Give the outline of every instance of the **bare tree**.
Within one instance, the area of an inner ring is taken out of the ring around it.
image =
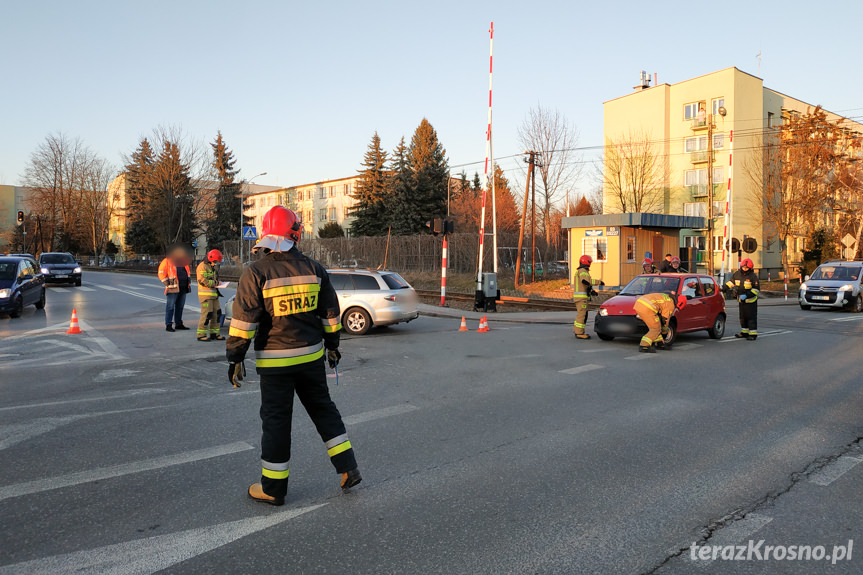
[[[570,123],[558,110],[553,110],[539,105],[531,109],[518,130],[519,143],[526,149],[537,152],[537,192],[540,197],[539,208],[541,219],[540,226],[545,232],[546,245],[551,245],[554,231],[551,222],[551,215],[555,204],[580,175],[580,165],[577,159],[575,149],[578,143],[578,131],[574,124]]]
[[[111,219],[118,213],[120,198],[116,193],[109,190],[109,185],[116,175],[116,168],[103,158],[93,155],[85,171],[79,201],[79,213],[81,224],[78,232],[83,246],[89,244],[97,263],[108,239],[108,232]]]
[[[667,185],[668,159],[657,152],[649,133],[629,133],[614,139],[606,139],[602,164],[598,167],[599,175],[603,185],[604,209],[607,213],[651,212],[661,210],[664,205],[665,192]]]

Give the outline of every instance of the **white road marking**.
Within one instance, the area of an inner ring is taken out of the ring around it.
[[[161,303],[165,303],[165,297],[158,297],[126,290],[112,286],[93,284],[110,291],[115,291],[140,298]],[[183,308],[195,311],[200,312],[201,308],[187,303]],[[187,294],[187,297],[191,295],[193,294]]]
[[[592,371],[599,369],[603,369],[605,366],[600,365],[596,364],[588,364],[584,365],[559,371],[561,373],[571,375]]]
[[[65,331],[69,326],[69,322],[63,322],[49,326],[32,330],[3,338],[5,340],[26,338],[38,335],[43,333],[62,329]]]
[[[147,407],[103,412],[97,412],[61,417],[52,417],[37,419],[25,423],[0,426],[0,450],[2,450],[37,436],[48,433],[59,427],[72,423],[81,419],[100,416],[117,414],[161,408],[162,406]]]
[[[782,335],[792,333],[794,333],[790,330],[774,330],[765,332],[759,331],[758,335],[757,333],[758,338],[768,337],[778,335]],[[746,338],[741,338],[731,337],[729,338],[724,338],[717,341],[720,343],[726,343],[734,341],[747,341]]]
[[[107,575],[149,575],[166,569],[172,566],[307,513],[328,505],[324,503],[245,519],[173,533],[125,542],[98,548],[41,558],[0,568],[0,573],[7,575],[54,575],[58,573],[87,573]]]
[[[93,288],[85,286],[78,286],[72,289],[76,290],[74,291],[89,292],[93,292],[98,291]]]
[[[577,350],[581,353],[594,353],[611,351],[614,348],[608,347],[602,347],[604,348],[593,349]]]
[[[673,344],[672,349],[677,351],[682,350],[687,350],[699,348],[704,346],[702,344],[690,343],[683,344]]]
[[[343,420],[345,425],[353,425],[392,416],[410,412],[419,409],[417,406],[406,404],[402,404],[361,413],[346,417]]]
[[[642,353],[638,353],[640,354],[625,357],[624,359],[627,360],[636,361],[648,359],[656,356],[659,354]]]
[[[140,290],[144,289],[144,288],[139,286],[135,286],[123,285],[122,287],[127,289]]]
[[[835,461],[809,476],[809,481],[818,485],[823,486],[829,485],[862,462],[863,462],[863,457],[843,456]]]
[[[772,521],[771,517],[766,516],[754,513],[750,513],[744,517],[726,526],[714,533],[704,545],[717,545],[721,546],[732,545],[736,545],[756,532]],[[690,552],[685,554],[689,561],[700,567],[705,567],[711,564],[713,560],[698,560],[692,561]]]
[[[104,401],[116,399],[120,399],[143,394],[156,393],[166,393],[164,389],[153,388],[151,389],[131,390],[108,393],[102,396],[91,398],[69,400],[28,404],[0,407],[0,412],[21,409],[41,407],[45,407],[97,401]]]
[[[11,498],[39,493],[76,485],[184,464],[256,449],[249,444],[242,441],[228,444],[123,464],[108,467],[93,469],[70,474],[0,487],[0,501]]]
[[[22,354],[14,353],[7,353],[3,354],[0,354],[0,358],[5,357],[16,357],[21,355]]]
[[[855,316],[830,319],[829,321],[836,322],[844,322],[859,321],[863,321],[863,316],[859,315]]]
[[[109,369],[101,372],[93,381],[100,382],[115,379],[131,377],[141,372],[137,370],[125,369]]]

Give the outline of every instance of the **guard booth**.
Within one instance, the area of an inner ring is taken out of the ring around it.
[[[706,227],[705,218],[648,213],[625,213],[564,217],[561,226],[569,231],[570,281],[574,282],[579,258],[584,254],[592,256],[591,275],[596,279],[601,279],[609,289],[619,289],[642,272],[641,263],[646,256],[653,259],[657,268],[666,254],[681,255],[680,242],[680,230],[686,228],[702,229]],[[695,262],[689,262],[681,256],[682,267],[695,272]]]

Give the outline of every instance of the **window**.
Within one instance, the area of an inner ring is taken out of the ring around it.
[[[719,109],[720,107],[724,107],[724,98],[717,98],[712,101],[712,106],[714,116],[719,114]]]
[[[699,283],[697,278],[693,277],[688,277],[683,280],[683,284],[680,291],[681,295],[683,295],[688,298],[700,297],[703,295],[699,288]]]
[[[702,277],[700,280],[703,293],[704,296],[713,296],[716,292],[716,285],[712,278]]]
[[[301,212],[297,212],[297,218],[299,223],[302,224],[303,222],[303,212],[299,211]]]
[[[767,127],[769,128],[773,127],[774,123],[774,113],[772,112],[768,112],[767,121]]]
[[[403,289],[409,289],[411,286],[399,275],[395,273],[389,274],[382,274],[382,278],[389,288],[394,290]]]
[[[700,169],[698,170],[688,170],[684,172],[684,186],[706,185],[706,169]]]
[[[685,152],[690,153],[700,151],[706,151],[708,148],[708,143],[707,136],[700,136],[696,137],[685,138]]]
[[[358,211],[359,211],[359,207],[357,206],[350,206],[345,208],[345,217],[348,218],[355,216]]]
[[[702,236],[684,236],[684,246],[690,248],[694,248],[700,251],[704,251],[706,247],[706,238]],[[699,204],[703,206],[705,204]]]
[[[725,176],[724,175],[724,167],[713,167],[713,184],[720,184],[724,183]]]
[[[723,251],[724,243],[724,236],[714,235],[713,238],[713,251]]]
[[[594,262],[603,262],[607,261],[607,238],[588,237],[583,239],[583,247],[582,254],[591,256]]]
[[[380,287],[375,277],[369,275],[351,274],[352,276],[354,285],[357,290],[380,290]]]
[[[321,187],[320,190],[320,197],[321,199],[325,199],[326,197],[326,189],[323,187]]]
[[[330,208],[330,213],[329,217],[331,221],[336,221],[338,220],[337,215],[337,210],[334,206],[333,208]]]
[[[626,238],[626,262],[635,262],[636,246],[636,239],[633,235]]]
[[[256,207],[256,201],[255,199],[251,199],[249,202],[249,206],[252,210],[253,209]]]
[[[327,209],[325,208],[321,208],[320,211],[320,220],[323,221],[327,221]]]
[[[351,191],[351,185],[349,184],[344,184],[343,191],[343,195],[350,195]]]
[[[339,290],[344,291],[353,289],[353,284],[351,280],[351,275],[342,273],[330,273],[329,276],[332,285],[335,290]]]
[[[307,190],[306,195],[306,200],[312,200],[313,198],[313,190]]]
[[[694,103],[689,103],[684,106],[684,120],[693,120],[697,118],[699,110],[703,110],[703,103],[699,102]]]
[[[335,197],[336,193],[336,188],[335,186],[331,186],[328,188],[329,192],[329,197]]]
[[[713,149],[720,149],[724,147],[724,133],[715,133],[713,136]]]
[[[307,216],[305,221],[310,224],[313,223],[313,211],[311,210],[309,210],[305,213],[307,213]]]

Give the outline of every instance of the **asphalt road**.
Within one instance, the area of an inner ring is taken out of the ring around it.
[[[795,305],[761,308],[758,341],[711,340],[704,334],[682,335],[673,352],[638,355],[636,341],[574,341],[570,326],[490,322],[491,333],[458,333],[458,320],[425,317],[360,338],[343,337],[340,384],[330,390],[347,423],[365,481],[343,495],[319,439],[298,404],[288,502],[280,509],[249,501],[245,488],[259,477],[259,390],[250,360],[251,381],[238,391],[227,384],[223,344],[195,342],[194,331],[165,333],[162,288],[153,277],[88,272],[81,288],[50,286],[46,311],[28,308],[20,320],[0,319],[0,573],[616,573],[863,573],[863,449],[863,390],[859,367],[863,314],[800,311]],[[691,560],[691,544],[732,544],[765,538],[777,545],[839,545],[857,537],[858,548],[849,562]],[[65,335],[72,309],[77,308],[84,334]],[[188,299],[186,324],[195,326],[197,301]]]

